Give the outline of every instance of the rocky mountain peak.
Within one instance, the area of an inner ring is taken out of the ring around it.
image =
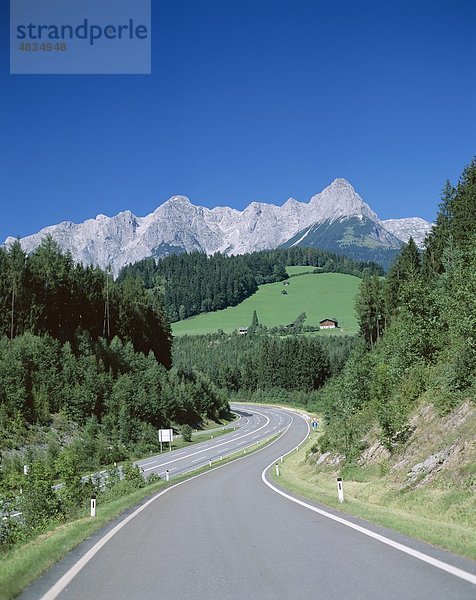
[[[381,242],[396,247],[408,230],[417,241],[419,232],[430,226],[426,221],[410,220],[404,224],[386,222],[384,226],[347,180],[338,177],[321,192],[312,197],[308,203],[289,198],[282,206],[260,202],[253,202],[242,211],[225,206],[216,207],[212,209],[193,205],[186,196],[174,195],[147,216],[137,218],[129,209],[111,217],[101,215],[78,224],[67,222],[47,227],[39,232],[21,239],[22,247],[28,252],[33,251],[47,234],[52,235],[64,250],[69,250],[76,261],[106,268],[110,263],[115,275],[125,265],[150,256],[162,256],[174,251],[199,251],[211,254],[218,251],[235,254],[278,247],[295,236],[303,240],[307,238],[305,232],[316,225],[344,221],[357,217],[361,222],[370,221],[378,231],[376,235]],[[8,237],[5,244],[13,243],[13,238]]]

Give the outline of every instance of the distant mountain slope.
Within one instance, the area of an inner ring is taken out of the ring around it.
[[[370,238],[379,242],[378,248],[395,250],[401,241],[389,232],[379,218],[345,179],[335,179],[328,187],[305,203],[290,198],[281,206],[257,202],[252,203],[242,211],[227,207],[216,207],[212,209],[193,205],[185,196],[174,196],[145,217],[137,217],[129,211],[124,211],[113,217],[101,215],[79,224],[65,222],[46,228],[35,234],[21,239],[22,246],[28,252],[34,250],[46,235],[51,235],[60,245],[62,249],[70,251],[75,261],[102,267],[111,266],[116,275],[123,266],[148,257],[158,257],[176,253],[196,251],[212,254],[218,251],[230,254],[237,254],[278,247],[312,226],[325,224],[329,240],[333,230],[339,237],[332,241],[332,249],[355,256],[359,247],[368,248]],[[355,233],[343,235],[341,226],[329,229],[329,225],[353,219],[346,227]],[[359,233],[356,220],[360,220],[368,233]],[[350,235],[353,241],[349,244],[341,241]],[[429,225],[421,219],[423,229]],[[392,227],[397,231],[397,223],[392,223]],[[6,243],[11,243],[13,238],[7,238]],[[418,230],[417,222],[412,226]]]
[[[308,246],[345,254],[356,260],[372,261],[382,264],[385,268],[389,266],[402,245],[402,241],[383,228],[380,224],[366,217],[350,217],[337,220],[314,224],[294,236],[281,247]]]

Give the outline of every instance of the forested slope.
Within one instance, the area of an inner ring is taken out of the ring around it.
[[[228,410],[227,401],[205,377],[191,373],[186,376],[171,370],[171,341],[170,327],[158,295],[146,289],[138,278],[128,277],[116,284],[101,270],[73,264],[69,256],[63,254],[51,239],[46,239],[36,251],[27,257],[16,243],[8,250],[0,249],[0,449],[23,447],[35,439],[33,428],[50,424],[58,413],[79,430],[93,418],[106,446],[123,447],[122,451],[147,452],[158,447],[156,428],[174,423],[197,423],[203,416],[216,417]]]

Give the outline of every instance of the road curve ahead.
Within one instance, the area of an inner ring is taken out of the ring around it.
[[[232,410],[239,415],[239,419],[233,424],[237,430],[217,437],[215,439],[210,431],[210,439],[185,448],[175,450],[135,462],[143,471],[146,477],[152,473],[157,473],[164,478],[168,470],[170,479],[197,469],[212,462],[217,463],[223,458],[227,456],[249,448],[285,429],[292,421],[291,415],[283,412],[279,413],[260,409],[255,407],[250,410],[240,405],[232,405]]]
[[[281,455],[296,447],[307,435],[308,424],[295,414],[291,425],[283,436],[262,450],[168,489],[129,520],[104,544],[105,536],[114,532],[115,523],[78,548],[24,593],[23,600],[61,598],[67,600],[112,599],[119,600],[172,598],[176,600],[204,599],[243,600],[345,599],[356,600],[475,600],[476,585],[389,545],[280,496],[262,481],[263,470]],[[462,570],[476,581],[476,564],[375,526],[360,522],[366,528]],[[259,412],[289,418],[290,412],[259,406]]]

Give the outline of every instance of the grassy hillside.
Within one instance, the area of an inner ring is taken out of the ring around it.
[[[291,277],[295,275],[299,275],[305,273],[312,273],[315,269],[316,271],[316,267],[310,266],[288,266],[287,268],[286,266],[286,271],[290,277]]]
[[[231,332],[236,328],[250,326],[253,310],[257,310],[259,322],[269,327],[290,324],[302,311],[307,313],[306,325],[317,325],[320,320],[329,317],[338,319],[340,326],[339,333],[350,334],[356,333],[358,328],[354,310],[355,298],[361,280],[354,276],[335,273],[324,273],[314,274],[310,273],[290,278],[285,286],[283,282],[262,285],[256,293],[235,307],[230,307],[224,310],[204,314],[173,324],[173,335],[212,333],[221,328],[224,332]],[[288,267],[289,275],[305,272],[313,267]],[[284,289],[287,293],[283,294]]]

